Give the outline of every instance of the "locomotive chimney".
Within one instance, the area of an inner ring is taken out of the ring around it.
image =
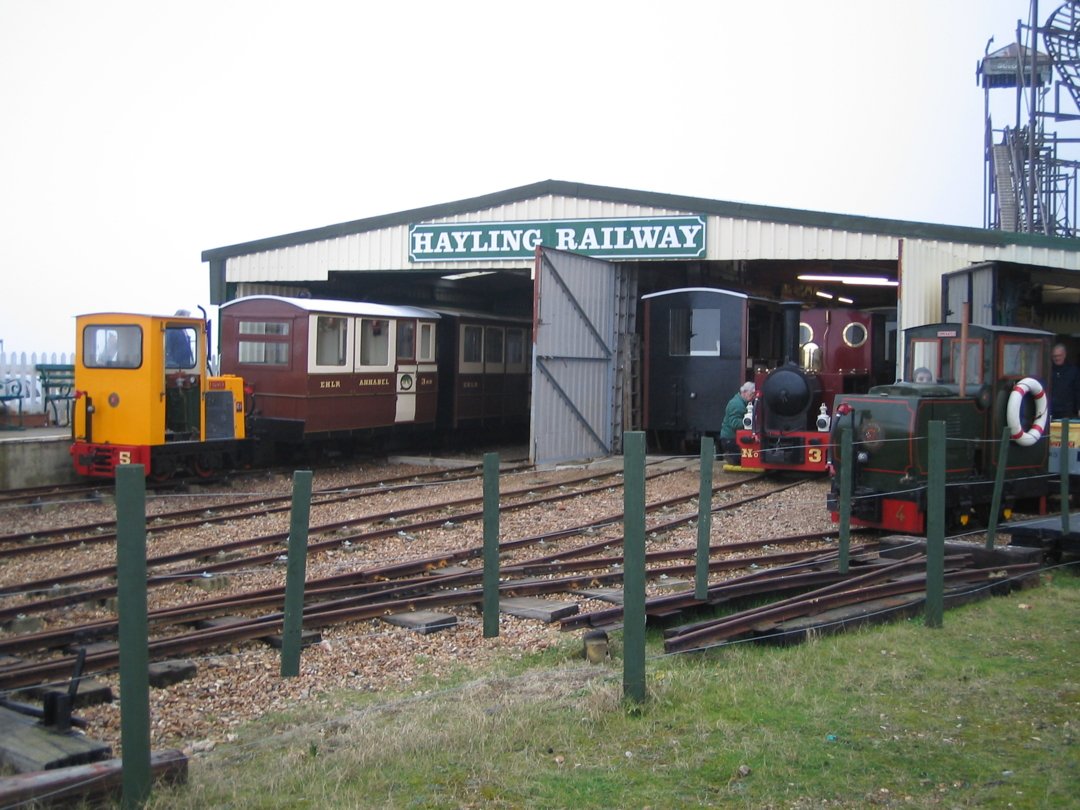
[[[783,363],[799,363],[799,336],[800,328],[801,302],[795,301],[785,301],[780,304],[783,315],[783,334],[782,355]]]

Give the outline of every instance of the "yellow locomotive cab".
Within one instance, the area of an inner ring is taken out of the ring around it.
[[[163,478],[183,468],[200,474],[222,466],[233,442],[244,439],[243,384],[237,376],[210,377],[207,368],[207,328],[202,318],[115,313],[101,313],[77,317],[75,372],[76,401],[73,416],[74,441],[71,452],[76,469],[82,475],[111,477],[117,464],[142,463],[148,474]]]

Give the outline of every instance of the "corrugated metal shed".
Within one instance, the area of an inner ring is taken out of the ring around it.
[[[555,181],[548,181],[478,197],[205,251],[202,260],[210,262],[212,301],[223,303],[228,282],[241,294],[260,293],[296,294],[305,283],[327,281],[331,272],[412,271],[461,273],[493,269],[532,272],[533,258],[410,262],[409,227],[419,223],[509,223],[540,220],[613,219],[683,215],[702,215],[706,221],[705,261],[782,261],[895,262],[898,279],[897,324],[899,329],[942,320],[941,276],[982,262],[997,261],[1076,272],[1080,288],[1080,240],[788,209]],[[898,362],[905,360],[899,347]]]
[[[901,278],[898,318],[901,328],[940,319],[940,281],[942,274],[979,262],[995,260],[1080,271],[1080,240],[798,210],[549,180],[493,194],[204,251],[203,260],[210,263],[212,299],[219,304],[225,299],[226,282],[256,285],[287,285],[326,280],[332,271],[356,272],[397,270],[449,271],[457,273],[488,269],[532,270],[532,258],[418,263],[409,260],[409,226],[416,223],[504,222],[697,214],[706,217],[706,261],[769,260],[896,261]]]

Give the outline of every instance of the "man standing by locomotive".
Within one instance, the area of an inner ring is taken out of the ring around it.
[[[741,466],[741,454],[736,442],[736,431],[742,428],[743,420],[748,404],[755,396],[756,388],[754,382],[745,382],[728,403],[726,407],[720,434],[722,452],[726,463],[735,466]]]
[[[1054,346],[1051,353],[1052,367],[1050,385],[1050,407],[1052,419],[1075,418],[1080,410],[1080,368],[1071,363],[1066,363],[1067,353],[1066,347],[1059,343]]]

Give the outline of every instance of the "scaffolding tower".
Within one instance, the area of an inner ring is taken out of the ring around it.
[[[1080,139],[1062,137],[1047,128],[1047,122],[1063,123],[1080,120],[1080,15],[1080,0],[1069,0],[1050,14],[1044,26],[1038,26],[1038,0],[1031,0],[1028,22],[1017,21],[1016,42],[990,53],[991,38],[975,74],[984,91],[984,227],[1001,230],[1071,237],[1077,236],[1077,184],[1080,161],[1066,158],[1072,144],[1080,143]],[[990,90],[1011,89],[1015,94],[1015,119],[1013,125],[995,128],[990,115]],[[1073,112],[1064,112],[1062,106],[1063,88],[1072,102]],[[1040,39],[1045,51],[1039,50]]]

